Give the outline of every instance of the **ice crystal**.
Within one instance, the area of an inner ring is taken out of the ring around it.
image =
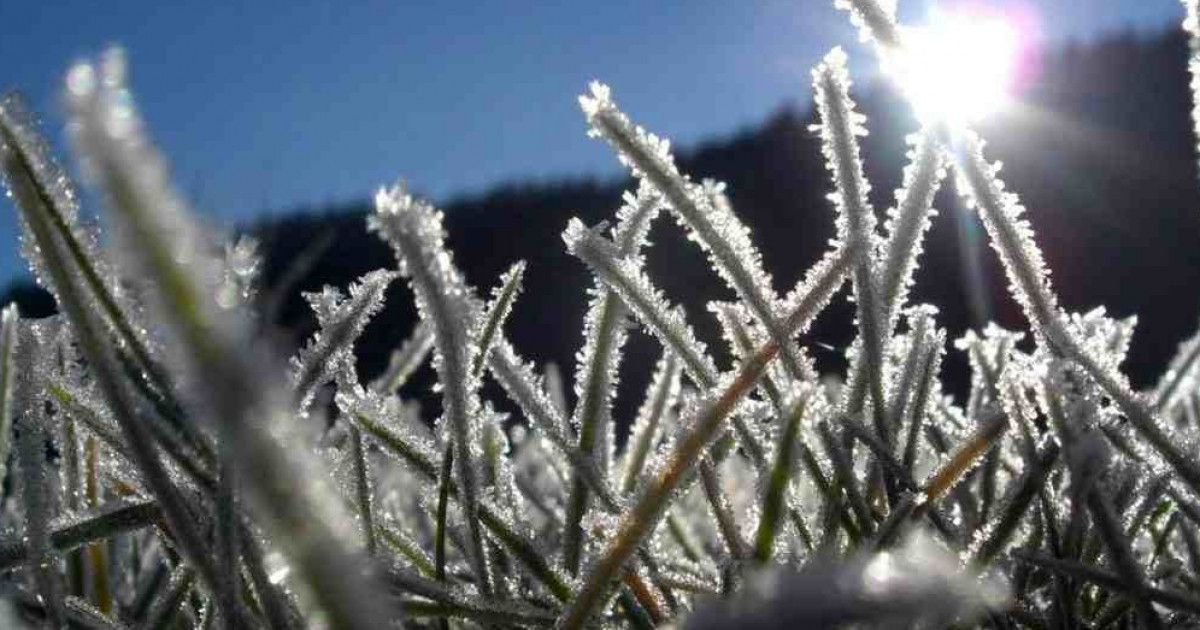
[[[477,343],[476,353],[473,359],[472,371],[476,376],[480,375],[492,348],[499,336],[501,327],[511,312],[515,301],[521,290],[523,276],[526,266],[525,261],[519,261],[501,276],[500,283],[493,291],[493,299],[486,309],[486,315],[479,330],[474,333]]]
[[[18,335],[19,317],[18,307],[14,304],[6,306],[0,314],[0,479],[4,479],[11,441],[15,397],[17,356],[19,339]]]
[[[880,301],[885,313],[883,320],[887,330],[894,329],[897,310],[904,307],[923,246],[923,239],[937,213],[932,204],[946,171],[945,159],[939,145],[929,130],[908,137],[910,163],[905,167],[903,187],[895,192],[897,205],[888,210],[888,220],[885,226],[886,238],[884,249],[877,258],[883,262],[880,284]]]
[[[1004,182],[998,177],[1000,165],[987,163],[983,155],[983,140],[969,131],[962,139],[962,148],[959,153],[957,187],[969,207],[977,209],[993,245],[1004,265],[1012,294],[1025,311],[1026,316],[1041,340],[1057,347],[1067,343],[1059,319],[1059,308],[1050,283],[1050,273],[1040,249],[1034,240],[1034,229],[1024,216],[1025,210],[1016,194],[1006,190]]]
[[[223,308],[232,308],[240,306],[248,306],[257,294],[257,280],[261,271],[262,259],[258,252],[259,243],[254,237],[242,235],[232,242],[226,244],[224,250],[225,255],[223,277],[217,293],[217,301]]]
[[[1181,0],[1186,10],[1186,16],[1183,22],[1183,26],[1189,37],[1189,49],[1188,68],[1191,74],[1191,87],[1193,95],[1192,116],[1198,143],[1200,140],[1200,3],[1195,0]]]
[[[28,170],[48,194],[50,202],[62,222],[84,249],[85,255],[94,260],[99,260],[99,247],[95,232],[85,229],[80,223],[77,194],[71,181],[50,153],[45,141],[38,132],[33,116],[28,112],[20,95],[11,93],[0,97],[0,127],[3,131],[0,143],[5,161],[22,161],[21,167]],[[22,220],[22,253],[40,284],[53,291],[54,286],[45,267],[45,263],[27,223]],[[13,167],[5,167],[5,186],[11,186],[9,179],[14,176]]]
[[[711,264],[782,346],[786,363],[796,377],[812,377],[789,340],[782,324],[777,319],[772,307],[775,300],[771,279],[762,266],[761,254],[752,243],[749,230],[734,214],[723,184],[709,179],[697,184],[677,169],[668,142],[635,125],[617,107],[607,86],[593,82],[590,95],[580,96],[580,102],[593,134],[603,137],[618,150],[621,161],[630,168],[634,176],[652,184],[673,211],[681,226],[688,229],[689,239],[698,243],[708,256]]]
[[[679,398],[682,367],[674,354],[666,349],[656,368],[652,382],[630,431],[621,476],[621,491],[627,493],[634,491],[648,454],[653,450],[661,435],[664,415],[671,414]]]
[[[864,42],[873,41],[882,47],[892,48],[900,45],[900,37],[897,29],[896,16],[896,0],[834,0],[834,6],[839,9],[849,11],[852,24],[859,29],[860,40]]]
[[[1166,410],[1178,401],[1182,392],[1195,391],[1200,388],[1196,382],[1196,370],[1197,362],[1200,357],[1200,334],[1196,334],[1180,344],[1176,354],[1168,366],[1154,390],[1154,405],[1157,411]]]
[[[352,368],[354,360],[353,346],[371,318],[384,307],[384,291],[396,276],[393,271],[377,270],[364,275],[357,283],[351,285],[348,298],[335,288],[327,286],[321,291],[304,294],[317,317],[320,330],[292,361],[293,375],[300,410],[304,412],[311,404],[317,388],[333,379],[338,370]]]
[[[631,258],[623,257],[612,243],[577,220],[572,220],[563,236],[569,252],[583,260],[616,292],[644,326],[666,346],[671,348],[681,357],[689,377],[700,386],[708,388],[716,382],[717,370],[704,345],[685,321],[682,311],[671,307],[659,289],[653,285],[639,264]]]
[[[372,388],[381,392],[390,393],[403,386],[424,360],[433,347],[433,335],[432,328],[424,322],[416,326],[411,335],[400,347],[393,351],[389,359],[388,367],[383,374],[372,383]]]
[[[875,212],[868,199],[870,186],[865,177],[856,136],[865,135],[865,117],[855,111],[849,92],[850,82],[846,65],[846,54],[839,48],[834,48],[812,72],[817,106],[821,119],[820,131],[826,163],[833,176],[836,190],[831,196],[838,210],[837,225],[838,240],[850,251],[859,336],[852,351],[851,364],[856,375],[851,382],[847,411],[852,414],[858,414],[868,404],[865,392],[869,392],[874,428],[885,444],[891,441],[890,430],[884,416],[887,397],[884,376],[884,352],[890,331],[885,328],[889,307],[880,301],[879,264],[875,257],[878,247]]]
[[[455,452],[455,469],[471,534],[471,551],[473,567],[485,593],[489,592],[488,564],[483,545],[483,537],[476,514],[479,491],[476,466],[480,456],[479,401],[479,378],[470,372],[471,344],[471,325],[478,317],[479,305],[468,299],[466,286],[445,248],[441,214],[425,202],[416,199],[399,185],[390,189],[381,189],[376,197],[376,211],[369,225],[392,245],[400,263],[399,272],[410,279],[422,318],[433,326],[435,353],[434,364],[441,381],[448,435],[452,436]]]
[[[66,98],[71,114],[71,134],[89,176],[107,196],[122,256],[133,274],[153,279],[159,313],[176,335],[172,348],[175,362],[185,374],[187,400],[203,419],[220,429],[232,461],[242,468],[256,512],[276,532],[304,532],[279,539],[297,568],[305,594],[326,614],[350,624],[380,618],[380,606],[369,598],[366,578],[350,569],[352,559],[338,530],[346,523],[304,448],[290,448],[296,424],[288,427],[276,371],[260,369],[253,351],[246,348],[251,328],[244,314],[220,308],[215,298],[223,264],[205,233],[196,226],[169,180],[163,160],[151,145],[128,89],[124,56],[119,49],[109,49],[98,62],[80,62],[69,72]],[[96,342],[81,305],[64,298],[68,313],[81,330],[89,357],[103,377],[101,384],[149,486],[163,503],[166,519],[191,562],[196,562],[205,583],[216,591],[224,614],[233,621],[249,615],[237,602],[234,582],[218,577],[217,564],[201,547],[200,537],[183,497],[162,468],[145,428],[134,423],[131,404],[118,381],[110,354]],[[286,495],[280,491],[300,476],[314,481]],[[319,564],[340,574],[337,583],[315,569]]]

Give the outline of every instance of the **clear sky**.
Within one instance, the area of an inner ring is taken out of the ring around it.
[[[610,83],[621,106],[653,130],[681,144],[755,124],[786,102],[808,101],[808,69],[834,44],[846,45],[852,56],[866,57],[844,15],[832,8],[832,0],[610,0],[585,2],[407,1],[203,0],[0,0],[0,89],[21,89],[43,118],[46,130],[61,149],[60,78],[71,61],[116,42],[128,49],[134,90],[157,143],[170,157],[176,180],[197,209],[215,222],[229,223],[265,211],[365,197],[379,185],[399,177],[434,198],[479,191],[504,180],[618,172],[610,150],[588,137],[575,98],[594,77]],[[1151,30],[1180,22],[1183,10],[1177,0],[971,0],[974,5],[1020,10],[1040,25],[1036,38],[1053,43],[1128,28]],[[0,284],[19,271],[13,207],[0,199]],[[917,19],[932,3],[927,0],[900,0],[902,17]]]

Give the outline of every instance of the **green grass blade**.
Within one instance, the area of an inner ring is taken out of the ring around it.
[[[794,403],[790,412],[787,416],[776,447],[774,462],[766,491],[763,495],[759,524],[756,536],[753,559],[760,564],[768,562],[772,556],[780,521],[786,509],[786,493],[795,466],[794,455],[797,438],[807,406],[808,400],[804,397]],[[802,519],[799,526],[803,527]]]

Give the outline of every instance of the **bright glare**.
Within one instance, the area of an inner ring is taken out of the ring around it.
[[[1016,72],[1020,41],[1016,28],[1004,19],[991,15],[957,15],[935,14],[927,26],[909,28],[904,32],[905,49],[888,60],[888,71],[910,98],[919,117],[926,122],[940,121],[952,124],[973,122],[1004,107],[1009,102]]]

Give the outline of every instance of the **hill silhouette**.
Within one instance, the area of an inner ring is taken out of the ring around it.
[[[1006,163],[1002,176],[1027,206],[1064,307],[1075,312],[1105,305],[1110,315],[1140,317],[1126,369],[1137,384],[1147,385],[1163,370],[1178,342],[1196,329],[1200,307],[1200,199],[1185,59],[1186,41],[1179,32],[1153,37],[1119,35],[1090,45],[1072,45],[1044,57],[1019,106],[982,126],[990,157]],[[555,361],[569,378],[583,340],[581,326],[591,279],[583,264],[566,254],[560,235],[572,215],[592,224],[611,218],[630,182],[577,179],[551,184],[515,184],[443,204],[451,249],[470,283],[484,294],[512,262],[528,260],[524,291],[505,330],[521,354],[540,363]],[[811,124],[813,112],[784,107],[758,127],[684,151],[678,156],[681,169],[698,179],[709,177],[726,182],[736,211],[749,227],[780,292],[790,289],[833,237],[833,208],[826,198],[831,186]],[[976,216],[963,208],[949,180],[934,205],[940,210],[922,256],[912,299],[937,305],[951,339],[990,320],[1011,329],[1025,326]],[[266,253],[265,286],[276,286],[305,251],[317,256],[294,288],[313,291],[326,284],[344,287],[366,271],[395,264],[389,248],[365,230],[369,200],[265,219],[247,228],[261,237]],[[716,324],[704,306],[710,300],[732,297],[671,217],[663,216],[653,228],[647,258],[651,274],[672,301],[683,304],[690,320],[727,367]],[[873,183],[872,199],[880,215],[890,205],[905,162],[905,136],[918,128],[905,105],[885,86],[870,86],[856,95],[872,134],[863,140],[867,172]],[[397,282],[389,291],[388,306],[368,328],[359,345],[361,373],[368,378],[383,369],[390,351],[407,336],[416,318],[407,286]],[[810,349],[823,371],[842,371],[844,359],[825,345],[843,346],[851,337],[853,309],[842,294],[809,332]],[[631,417],[659,349],[638,332],[629,345],[616,412],[620,419]],[[314,321],[298,292],[290,292],[276,321],[293,347],[313,331]],[[952,350],[943,369],[952,391],[963,393],[967,363]],[[34,307],[29,290],[16,286],[7,293]],[[418,378],[427,383],[431,377],[427,368]]]

